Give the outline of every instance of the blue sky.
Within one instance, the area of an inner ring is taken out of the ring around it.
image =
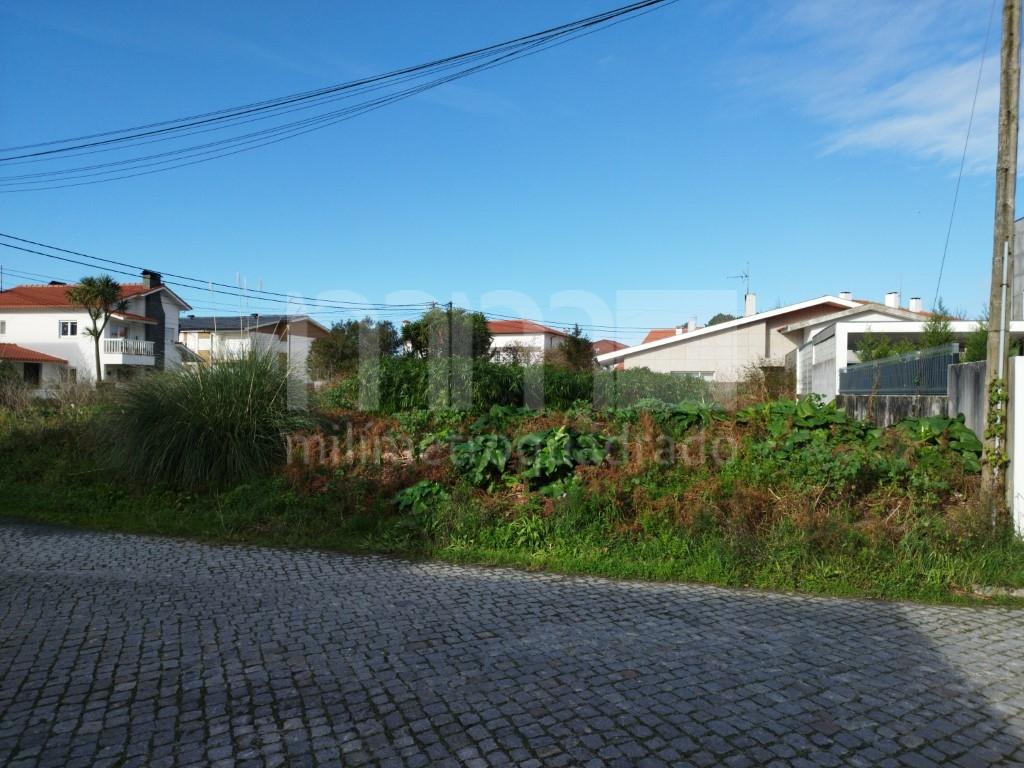
[[[0,195],[3,231],[101,256],[234,284],[239,273],[252,285],[310,296],[398,302],[431,298],[561,324],[574,321],[624,326],[616,336],[632,342],[642,327],[666,326],[741,308],[742,283],[731,278],[748,264],[761,309],[847,289],[870,299],[898,289],[931,305],[990,6],[988,0],[904,2],[790,0],[757,4],[722,0],[679,3],[612,29],[313,134],[242,155],[137,179],[60,190]],[[0,145],[9,146],[128,126],[319,87],[478,47],[610,8],[613,1],[445,0],[378,3],[88,3],[0,2]],[[991,241],[999,28],[996,12],[941,293],[948,305],[976,316],[986,300]],[[88,270],[4,249],[0,261],[9,269],[75,279]],[[238,311],[233,298],[189,293],[198,313]]]

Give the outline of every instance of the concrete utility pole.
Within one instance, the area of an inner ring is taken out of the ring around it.
[[[1009,308],[1012,289],[1013,270],[1009,262],[1012,258],[1013,248],[1019,105],[1021,0],[1004,0],[1002,27],[1000,102],[998,129],[993,255],[987,348],[986,387],[988,406],[985,453],[987,459],[983,468],[983,485],[992,504],[1001,506],[1005,497],[1007,464],[1009,457],[1007,450],[1007,419],[1008,391],[1006,378],[1008,347]]]

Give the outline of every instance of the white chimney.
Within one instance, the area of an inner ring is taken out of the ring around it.
[[[892,291],[886,293],[884,301],[884,306],[892,308],[899,308],[900,304],[900,296],[898,292]]]
[[[923,306],[922,299],[918,297],[913,297],[909,299],[909,307],[910,311],[919,313],[923,311]]]
[[[852,292],[846,291],[841,291],[838,295],[839,298],[845,300],[852,300],[853,297]]]
[[[687,327],[687,332],[694,332],[697,328],[697,323],[696,318],[692,318],[688,320]]]
[[[684,330],[682,325],[680,325],[675,327],[675,335],[680,336],[683,334]]]
[[[756,304],[756,293],[746,293],[745,296],[744,317],[748,317],[757,313]]]

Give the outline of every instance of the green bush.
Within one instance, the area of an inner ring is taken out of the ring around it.
[[[543,381],[544,406],[552,410],[568,410],[580,402],[594,402],[603,407],[629,407],[647,398],[670,404],[712,401],[710,385],[698,377],[653,372],[646,369],[619,371],[576,370],[562,366],[547,364],[526,367],[483,360],[456,360],[449,366],[449,360],[407,356],[381,359],[378,364],[362,367],[358,373],[341,381],[321,394],[321,402],[328,407],[360,407],[386,414],[468,404],[476,413],[485,413],[493,406],[524,407],[528,380]],[[377,393],[375,402],[360,402],[360,388]],[[449,402],[449,385],[452,396]]]
[[[287,398],[288,372],[272,353],[257,352],[213,365],[189,366],[141,378],[124,390],[113,410],[109,426],[110,442],[116,467],[139,484],[160,483],[188,489],[223,487],[273,471],[284,461],[283,432],[305,425],[305,419],[289,410]]]
[[[605,460],[607,440],[603,435],[580,433],[566,425],[557,428],[530,433],[519,438],[516,443],[516,449],[519,453],[524,467],[523,476],[533,487],[540,487],[564,479],[572,473],[578,464],[600,465]]]
[[[708,403],[712,401],[712,391],[710,383],[697,376],[653,372],[645,368],[622,370],[600,371],[595,374],[594,387],[597,393],[596,401],[603,406],[622,408],[632,406],[642,401],[652,399],[671,404],[690,402]]]
[[[512,453],[512,447],[510,441],[502,435],[492,434],[481,434],[473,437],[464,442],[455,444],[452,449],[452,460],[455,465],[474,486],[493,488],[502,477]]]

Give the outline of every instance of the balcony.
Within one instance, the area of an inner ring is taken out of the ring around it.
[[[136,339],[120,338],[109,338],[103,340],[103,363],[107,365],[155,365],[155,359],[154,342]]]

